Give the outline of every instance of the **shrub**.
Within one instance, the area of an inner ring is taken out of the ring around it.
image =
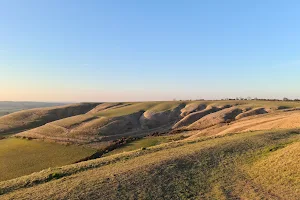
[[[57,179],[61,178],[65,175],[61,173],[53,173],[48,176],[48,180]]]

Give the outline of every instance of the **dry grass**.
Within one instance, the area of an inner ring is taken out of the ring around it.
[[[0,182],[2,192],[18,189],[1,197],[4,199],[20,198],[29,199],[103,199],[244,199],[273,199],[276,194],[280,199],[284,199],[286,190],[282,190],[280,184],[259,184],[253,181],[246,170],[247,166],[251,167],[261,163],[272,166],[272,162],[279,162],[282,154],[280,148],[285,146],[294,154],[299,148],[289,144],[300,141],[300,135],[298,131],[278,131],[274,132],[256,132],[232,135],[219,138],[208,138],[202,141],[177,142],[155,146],[151,148],[110,156],[57,169],[53,169],[29,176],[6,182]],[[284,188],[294,187],[294,190],[299,190],[298,182],[289,181],[291,174],[298,174],[297,169],[291,168],[283,168],[295,172],[276,175],[286,184]],[[297,199],[297,192],[293,191],[288,196],[290,200]],[[278,191],[275,195],[267,192],[271,187],[273,191]],[[295,159],[293,166],[299,165],[299,160]],[[268,156],[271,160],[265,160]],[[260,173],[264,173],[264,169],[263,169]]]
[[[125,133],[136,132],[140,130],[143,135],[144,133],[143,128],[139,126],[140,122],[139,120],[142,114],[141,110],[145,111],[151,108],[153,108],[152,112],[157,111],[159,114],[154,113],[155,117],[152,121],[166,121],[166,123],[175,119],[171,112],[170,117],[162,115],[169,111],[182,103],[176,102],[143,102],[141,103],[123,103],[101,104],[90,112],[86,114],[67,118],[50,123],[36,129],[34,129],[18,134],[18,136],[25,137],[29,137],[42,139],[45,137],[49,139],[66,141],[68,139],[80,143],[81,139],[85,143],[92,139],[98,141],[102,139],[102,136],[118,135],[122,138]],[[156,127],[155,125],[151,128],[155,128],[166,125],[166,124],[158,124]]]
[[[59,106],[66,105],[63,103],[58,103],[40,102],[22,102],[4,101],[0,101],[0,117],[4,115],[5,115],[22,110],[24,110],[36,108],[41,108],[55,106]]]
[[[25,129],[34,128],[53,121],[72,116],[86,113],[98,104],[94,103],[84,103],[80,104],[74,104],[63,106],[44,108],[39,108],[21,111],[0,117],[0,133],[5,133],[9,132],[25,130]]]
[[[79,143],[92,145],[98,143],[109,144],[112,140],[127,136],[144,135],[148,132],[161,129],[151,129],[151,127],[159,128],[166,127],[175,119],[174,124],[184,117],[182,121],[183,126],[193,125],[192,129],[201,129],[179,135],[169,136],[150,137],[135,141],[109,153],[103,158],[57,168],[46,169],[40,172],[8,181],[0,182],[0,193],[3,199],[156,199],[292,199],[298,199],[300,189],[299,152],[300,136],[299,131],[287,130],[300,127],[300,111],[291,109],[300,107],[298,102],[223,101],[199,101],[195,102],[174,102],[102,103],[89,113],[52,122],[32,130],[18,134],[25,136],[52,139],[56,141],[74,141]],[[36,170],[52,167],[54,162],[68,162],[80,155],[78,147],[71,151],[66,146],[35,141],[7,139],[0,141],[0,156],[2,151],[7,156],[2,158],[10,162],[2,164],[4,172],[8,170],[8,166],[25,171],[32,168],[27,163],[38,163]],[[35,120],[35,115],[29,112],[18,117],[28,121]],[[38,164],[40,152],[47,160]],[[12,140],[9,146],[1,145],[2,141],[6,142]],[[15,141],[23,141],[27,144],[19,144]],[[149,129],[141,126],[150,124]],[[265,110],[270,113],[260,114]],[[215,106],[215,110],[207,111]],[[22,170],[19,166],[27,166]],[[208,138],[204,135],[214,135]],[[18,160],[24,163],[18,164]],[[17,155],[12,154],[17,151]]]
[[[154,112],[161,112],[174,109],[175,108],[182,104],[184,105],[186,103],[176,101],[173,101],[169,102],[162,102],[156,103],[158,104],[154,106],[147,110]]]
[[[195,112],[193,112],[189,114],[179,121],[173,126],[173,129],[175,129],[190,125],[199,120],[203,117],[214,112],[218,111],[219,109],[215,107],[207,107],[206,109]]]
[[[67,142],[84,144],[92,142],[106,142],[123,137],[131,136],[141,136],[156,131],[166,131],[171,128],[174,129],[181,129],[202,130],[191,137],[196,137],[206,135],[225,134],[235,132],[284,128],[295,128],[300,127],[296,113],[300,111],[296,111],[282,112],[288,110],[275,110],[279,108],[295,108],[300,104],[296,102],[282,102],[238,101],[195,101],[185,102],[173,101],[171,102],[136,102],[114,103],[102,103],[86,114],[66,118],[49,123],[44,126],[21,133],[19,136],[43,139],[50,139],[58,142],[62,141]],[[266,110],[271,112],[261,116]],[[278,119],[282,117],[282,121]],[[265,105],[262,107],[258,106]]]
[[[280,146],[269,149],[269,151],[274,152],[263,158],[255,162],[247,167],[247,171],[250,176],[255,184],[259,185],[278,199],[297,199],[300,195],[300,142],[296,142],[296,143],[285,146]],[[283,148],[277,150],[276,148]]]
[[[128,115],[136,112],[143,111],[162,112],[167,110],[171,110],[176,107],[183,103],[184,102],[172,101],[170,102],[141,102],[127,103],[123,103],[123,105],[115,108],[113,106],[111,109],[103,110],[97,113],[96,115],[98,116],[113,117],[117,117],[119,116]]]
[[[104,155],[107,156],[108,156],[121,153],[126,152],[137,150],[154,146],[165,143],[182,140],[183,139],[185,138],[184,134],[178,134],[174,135],[158,136],[151,136],[145,137],[129,143],[108,153]]]
[[[126,103],[101,103],[101,104],[97,106],[93,109],[88,112],[90,114],[95,114],[101,111],[105,110],[118,108],[124,106],[126,106]]]
[[[242,113],[238,115],[237,115],[235,119],[237,120],[245,117],[253,116],[262,114],[266,114],[267,112],[265,108],[257,108],[253,109],[249,108],[245,108],[248,110],[244,110],[246,111]]]
[[[188,126],[188,128],[193,129],[203,129],[208,128],[215,125],[223,123],[227,123],[233,121],[238,114],[242,113],[242,110],[236,107],[230,107],[232,108],[227,108],[223,110],[207,115],[195,122]]]
[[[184,117],[190,114],[191,113],[203,110],[208,107],[207,106],[207,105],[202,102],[194,102],[186,104],[186,106],[182,109],[181,110],[181,116]]]
[[[76,127],[82,124],[83,123],[88,122],[94,119],[97,119],[97,117],[95,117],[92,115],[86,114],[82,114],[84,115],[79,115],[62,119],[63,120],[58,120],[51,123],[52,124],[63,127],[69,129]]]
[[[239,132],[252,131],[260,130],[281,129],[291,129],[300,127],[300,112],[298,111],[292,111],[290,112],[275,113],[268,115],[261,115],[248,118],[244,119],[240,121],[237,121],[229,126],[223,131],[221,131],[217,134],[223,134]]]
[[[113,109],[104,110],[97,113],[96,115],[98,116],[111,117],[115,117],[132,114],[133,113],[138,112],[142,110],[145,111],[158,104],[157,102],[140,102],[138,103],[128,103],[124,106]]]

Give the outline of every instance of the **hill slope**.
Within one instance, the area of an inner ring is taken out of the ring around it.
[[[101,104],[86,114],[75,116],[52,122],[37,128],[16,135],[19,137],[26,137],[52,140],[58,142],[69,142],[79,144],[94,143],[105,144],[110,141],[124,137],[143,136],[157,130],[164,131],[168,130],[180,117],[180,111],[185,105],[185,103],[175,102],[138,102],[136,103],[107,103]]]
[[[37,108],[48,107],[55,106],[59,106],[67,104],[65,103],[57,103],[39,102],[29,102],[15,101],[17,102],[11,101],[0,101],[0,116],[6,115],[17,111],[30,109]]]
[[[252,127],[270,127],[270,120],[277,118],[275,116],[284,117],[289,117],[287,120],[300,116],[300,110],[296,110],[300,103],[288,102],[272,102],[250,101],[191,101],[183,102],[174,101],[172,102],[134,102],[112,103],[102,103],[85,114],[70,117],[48,123],[43,126],[17,134],[18,137],[32,138],[77,144],[83,144],[99,148],[104,148],[112,144],[114,140],[126,137],[141,137],[156,132],[163,133],[171,130],[176,131],[184,131],[188,130],[193,131],[194,137],[210,134],[211,135],[216,134],[245,131],[250,129],[246,128],[246,124],[251,122],[252,130],[261,130]],[[300,127],[300,124],[293,120],[291,126],[281,123],[273,128],[293,128]]]
[[[300,196],[299,173],[297,166],[300,166],[299,153],[300,131],[251,132],[199,140],[175,142],[133,152],[125,153],[55,169],[48,170],[13,180],[0,183],[1,199],[7,199],[138,199],[270,199],[296,199]],[[273,173],[278,170],[283,173]],[[281,163],[278,167],[275,163]],[[286,154],[290,157],[281,156]],[[279,178],[280,182],[276,183]]]
[[[97,103],[83,103],[79,104],[74,104],[54,107],[40,108],[31,109],[27,110],[20,111],[0,117],[0,133],[6,133],[23,130],[40,126],[52,121],[58,120],[64,118],[76,115],[83,114],[89,111],[99,104]]]
[[[73,105],[43,110],[42,115],[36,115],[37,111],[28,110],[25,114],[20,113],[13,117],[12,123],[22,128],[26,126],[19,126],[24,120],[28,125],[42,119],[44,125],[16,134],[15,137],[44,140],[42,141],[30,141],[18,138],[9,138],[0,141],[5,145],[15,140],[26,146],[11,145],[2,149],[0,156],[4,174],[12,173],[10,177],[15,177],[43,169],[45,170],[11,180],[0,182],[0,199],[7,199],[230,199],[298,199],[300,188],[299,154],[300,134],[300,104],[296,102],[226,101],[175,101],[173,102],[129,102]],[[64,164],[53,165],[57,163],[71,163],[78,159],[86,161],[57,168],[46,168]],[[67,147],[47,142],[68,143]],[[36,153],[34,143],[39,144],[40,153]],[[28,163],[39,168],[34,169],[28,168]],[[19,174],[13,174],[13,170],[18,170]],[[39,154],[44,154],[43,158],[38,157]]]

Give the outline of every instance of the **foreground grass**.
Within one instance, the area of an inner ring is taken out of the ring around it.
[[[0,140],[0,181],[6,180],[29,174],[33,172],[36,172],[46,168],[53,167],[63,166],[64,165],[73,163],[94,153],[96,150],[81,147],[77,146],[68,146],[51,143],[47,143],[38,141],[31,141],[23,139],[11,138]]]
[[[142,150],[119,154],[56,169],[52,169],[10,181],[0,183],[0,191],[3,199],[16,199],[20,198],[27,199],[292,199],[297,199],[300,195],[299,172],[298,168],[300,161],[297,157],[299,150],[298,146],[300,139],[300,131],[279,131],[265,132],[261,131],[214,138],[201,141],[189,141],[164,144]],[[274,169],[276,163],[284,163],[285,168],[278,167]],[[280,180],[280,184],[276,184],[276,180]],[[275,175],[277,169],[279,173]],[[290,162],[292,167],[288,166]],[[283,156],[285,153],[288,157]]]
[[[247,166],[246,170],[253,181],[256,185],[260,185],[264,187],[266,191],[272,194],[283,194],[286,199],[293,199],[293,197],[297,197],[293,194],[298,194],[298,197],[300,197],[300,167],[299,163],[300,153],[300,142],[296,142],[289,145],[275,147],[269,150],[277,152],[272,153],[268,156],[263,157],[249,166]],[[279,195],[275,195],[276,198],[280,197]]]
[[[129,143],[108,153],[103,155],[108,156],[121,153],[126,152],[137,150],[154,146],[161,144],[170,142],[175,141],[181,140],[185,138],[184,134],[179,134],[175,135],[159,136],[151,136],[145,137]]]

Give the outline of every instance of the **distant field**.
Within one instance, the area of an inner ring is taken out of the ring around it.
[[[31,141],[23,139],[11,138],[0,140],[0,181],[10,179],[35,172],[39,171],[46,168],[53,167],[63,166],[64,165],[73,163],[94,153],[96,151],[93,149],[85,148],[77,146],[69,146],[52,143],[48,143],[37,141]]]
[[[0,117],[6,115],[10,113],[10,111],[4,110],[2,111],[0,111]]]

